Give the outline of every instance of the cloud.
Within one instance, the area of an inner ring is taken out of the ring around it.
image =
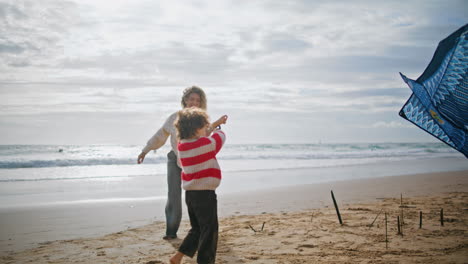
[[[389,97],[402,98],[407,97],[411,94],[411,90],[404,87],[400,87],[402,88],[375,88],[355,90],[352,90],[337,92],[335,96],[352,98],[373,97]]]
[[[375,123],[370,127],[375,128],[412,128],[415,126],[409,123],[405,123],[393,121],[388,122],[380,121]]]
[[[411,69],[422,68],[433,51],[426,41],[421,43],[416,33],[421,26],[417,20],[425,15],[421,12],[410,13],[406,4],[357,1],[351,7],[340,2],[332,1],[320,4],[306,1],[296,1],[282,4],[269,1],[239,4],[228,1],[220,1],[215,4],[197,1],[182,4],[165,1],[155,3],[144,1],[128,2],[124,1],[108,2],[79,1],[73,2],[47,1],[42,11],[39,5],[31,3],[31,7],[13,6],[5,12],[11,14],[13,9],[24,15],[26,21],[14,20],[19,27],[7,29],[9,36],[13,36],[3,49],[12,52],[22,53],[22,56],[6,57],[4,69],[15,79],[35,78],[34,74],[25,75],[8,66],[38,66],[37,72],[47,67],[56,82],[78,74],[82,79],[97,80],[96,73],[111,79],[115,76],[135,82],[159,81],[163,82],[194,79],[211,84],[220,84],[224,81],[238,79],[266,82],[317,81],[357,83],[354,73],[366,72],[376,74],[402,71],[413,73]],[[33,26],[40,23],[44,31],[33,31]],[[427,26],[427,33],[431,32],[431,26]]]
[[[273,33],[264,39],[268,51],[277,52],[277,51],[292,52],[301,52],[310,47],[311,47],[310,43],[299,38],[293,35],[285,33]]]
[[[0,18],[5,19],[11,17],[14,19],[25,19],[26,17],[26,15],[18,8],[14,5],[9,3],[0,3]]]
[[[73,24],[77,17],[73,10],[75,6],[72,2],[67,1],[51,0],[38,2],[29,0],[15,1],[11,3],[2,3],[0,6],[0,55],[2,59],[0,62],[0,67],[4,68],[3,72],[15,72],[15,68],[34,65],[47,66],[54,64],[53,59],[59,54],[63,54],[63,49],[60,45],[63,40],[66,36],[68,28]],[[8,66],[14,67],[10,70]]]
[[[330,121],[336,116],[359,116],[362,127],[401,128],[407,127],[386,117],[374,119],[368,116],[395,115],[410,95],[410,91],[397,75],[400,71],[416,79],[428,64],[439,41],[466,22],[466,2],[462,1],[352,1],[261,1],[211,1],[205,0],[183,1],[141,1],[47,0],[42,1],[22,0],[0,4],[0,119],[16,115],[27,115],[85,113],[167,113],[179,107],[180,92],[185,87],[195,84],[204,88],[209,98],[210,108],[219,111],[228,110],[232,113],[247,112],[246,119],[255,117],[251,113],[272,114],[284,118],[291,115],[320,117],[326,115]]]
[[[18,54],[24,52],[25,48],[24,48],[20,45],[15,44],[11,43],[7,43],[1,44],[0,42],[0,53],[9,53]]]

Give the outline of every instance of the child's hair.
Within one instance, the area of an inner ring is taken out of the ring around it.
[[[192,138],[196,135],[198,130],[204,127],[209,124],[209,118],[207,114],[203,109],[199,108],[186,108],[179,111],[176,119],[174,124],[177,130],[177,137],[179,140]]]
[[[183,108],[186,108],[187,106],[185,101],[189,98],[190,94],[195,93],[199,95],[200,97],[200,108],[206,110],[207,106],[207,101],[206,96],[203,90],[199,87],[195,86],[192,86],[185,89],[184,89],[182,98],[181,100],[181,104]]]

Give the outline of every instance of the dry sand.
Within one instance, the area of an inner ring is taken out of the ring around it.
[[[262,208],[263,213],[256,212],[252,209],[243,211],[242,201],[267,197],[265,193],[257,194],[237,200],[239,204],[236,216],[221,217],[218,248],[217,263],[468,263],[468,239],[466,234],[468,217],[468,171],[457,172],[402,176],[331,184],[336,194],[344,225],[340,225],[329,194],[329,189],[323,191],[328,193],[328,202],[319,208],[312,206],[308,209],[297,210],[297,205],[291,206],[291,211],[281,207],[286,205],[277,202],[276,210],[269,210],[275,206]],[[166,263],[181,242],[181,238],[168,242],[161,239],[166,225],[162,222],[155,222],[149,225],[99,237],[57,241],[42,243],[39,247],[17,252],[10,252],[0,257],[1,263]],[[306,195],[305,190],[314,191],[315,185],[288,188],[292,198]],[[285,190],[270,191],[272,200],[293,201],[285,197],[281,198]],[[397,234],[397,217],[403,215],[402,235]],[[352,199],[348,197],[351,193],[361,192],[367,189],[371,193]],[[189,229],[188,221],[184,220],[179,233],[183,237]],[[385,212],[388,220],[388,243],[385,242]],[[413,192],[405,192],[402,201],[398,191],[409,187]],[[440,209],[444,210],[444,226],[440,226]],[[194,259],[185,258],[183,263],[196,263]],[[419,215],[422,211],[422,229],[419,228]],[[226,204],[232,202],[234,198],[225,199]],[[218,206],[223,207],[223,199]],[[373,227],[368,226],[374,221]],[[407,186],[412,182],[414,186]],[[359,187],[363,189],[352,190]]]

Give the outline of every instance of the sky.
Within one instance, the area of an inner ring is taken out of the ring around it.
[[[143,145],[159,129],[170,114],[180,109],[180,99],[184,88],[195,85],[204,89],[208,99],[208,112],[213,120],[224,114],[230,116],[224,128],[230,144],[284,143],[393,142],[437,142],[433,137],[398,116],[398,112],[412,93],[399,76],[399,71],[413,79],[420,76],[430,61],[439,41],[468,22],[468,1],[447,0],[443,1],[347,1],[205,0],[179,1],[105,0],[0,0],[0,144],[130,144]]]

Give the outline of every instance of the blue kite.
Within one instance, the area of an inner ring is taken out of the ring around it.
[[[423,73],[416,81],[408,78],[400,73],[401,76],[405,82],[411,89],[413,93],[400,111],[399,115],[455,149],[463,153],[468,159],[468,43],[468,24],[462,27],[440,42],[436,50],[430,63]]]

